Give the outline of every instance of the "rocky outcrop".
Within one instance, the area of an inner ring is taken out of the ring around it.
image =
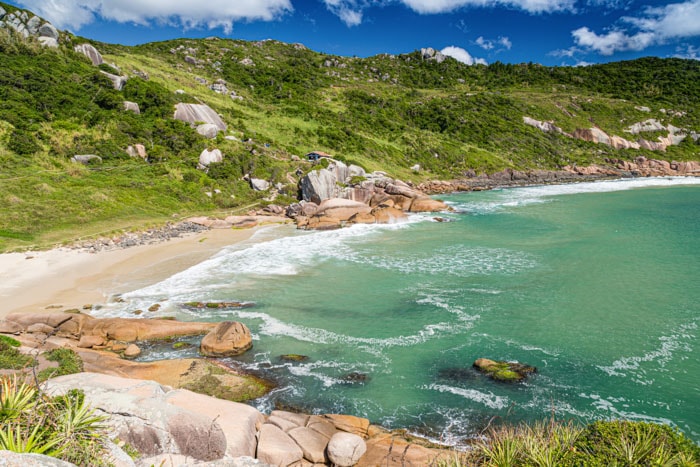
[[[243,323],[227,321],[220,323],[201,340],[200,351],[204,356],[221,357],[235,356],[241,354],[252,348],[252,337],[250,331]]]
[[[388,177],[382,171],[368,174],[358,166],[347,166],[342,162],[332,160],[327,168],[311,171],[299,181],[303,198],[302,202],[290,206],[287,210],[287,215],[295,219],[299,228],[320,230],[337,228],[356,223],[365,224],[403,221],[407,216],[402,212],[431,212],[444,210],[448,207],[441,201],[431,199],[419,190],[399,180]]]
[[[447,57],[447,56],[440,52],[430,47],[426,48],[421,48],[421,55],[423,60],[430,61],[434,61],[438,63],[442,63]]]
[[[112,435],[136,448],[140,453],[148,456],[166,453],[181,454],[200,461],[213,461],[226,457],[255,456],[256,446],[256,433],[263,421],[263,416],[253,407],[228,401],[223,401],[182,389],[174,390],[151,381],[129,379],[92,373],[81,373],[52,379],[47,383],[46,392],[53,395],[63,394],[75,388],[80,388],[85,394],[86,402],[96,409],[98,413],[109,416],[106,422]]]
[[[60,35],[59,31],[50,23],[38,17],[27,11],[20,10],[10,13],[0,6],[0,28],[6,28],[12,30],[26,38],[35,37],[43,46],[57,48]]]
[[[94,66],[98,66],[104,63],[103,57],[100,53],[95,47],[88,43],[85,43],[74,46],[75,51],[84,55],[89,58]]]
[[[266,417],[251,406],[218,399],[183,389],[175,389],[150,381],[87,372],[50,379],[43,390],[50,395],[60,395],[77,388],[84,392],[87,404],[96,409],[97,415],[107,415],[106,424],[110,437],[116,437],[134,447],[141,455],[136,465],[215,465],[220,466],[285,465],[389,466],[432,465],[440,459],[447,459],[452,452],[436,450],[421,445],[422,441],[403,432],[392,433],[373,425],[367,419],[338,414],[310,415],[274,410]]]
[[[271,185],[267,180],[259,179],[255,178],[251,178],[250,181],[251,188],[256,191],[266,191],[270,189]]]
[[[216,323],[181,322],[173,320],[157,319],[96,318],[77,311],[73,312],[21,313],[11,313],[0,321],[0,333],[10,329],[12,333],[30,332],[29,328],[38,325],[45,326],[43,334],[69,338],[78,341],[87,336],[92,336],[101,338],[103,342],[111,341],[132,342],[156,339],[162,339],[167,337],[205,334],[215,327]]]
[[[208,217],[197,217],[189,218],[187,221],[210,229],[251,228],[261,225],[274,224],[282,224],[291,222],[290,219],[282,216],[268,215],[250,215],[246,216],[229,216],[223,219]]]
[[[227,126],[216,112],[208,106],[203,104],[196,104],[178,103],[175,109],[174,118],[188,123],[194,125],[201,122],[216,125],[219,130],[226,131]]]
[[[551,122],[543,122],[524,116],[523,123],[549,133],[554,132],[573,138],[595,143],[608,145],[616,149],[644,149],[656,151],[665,151],[669,146],[678,145],[689,135],[696,142],[700,137],[698,133],[681,129],[669,124],[665,126],[655,119],[649,119],[643,122],[636,123],[628,127],[625,132],[637,135],[644,132],[667,131],[667,136],[659,136],[655,142],[640,138],[636,141],[631,141],[616,135],[610,135],[597,127],[577,129],[571,134],[565,132]]]
[[[484,358],[479,358],[473,363],[473,367],[497,381],[506,382],[518,382],[537,372],[536,368],[531,366],[516,362],[496,361]]]

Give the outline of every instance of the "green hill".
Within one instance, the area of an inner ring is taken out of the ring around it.
[[[566,132],[597,126],[608,133],[635,139],[623,131],[630,125],[652,118],[685,130],[700,131],[700,61],[651,58],[586,67],[545,67],[535,64],[466,66],[450,58],[440,62],[417,51],[406,55],[354,58],[323,55],[298,44],[212,39],[167,41],[131,47],[91,42],[102,54],[106,63],[96,67],[73,46],[91,41],[61,32],[58,48],[42,47],[37,40],[5,28],[0,32],[0,250],[59,242],[116,229],[136,228],[197,213],[244,210],[255,203],[269,203],[269,193],[254,191],[243,177],[262,178],[280,187],[276,203],[291,202],[297,195],[297,180],[311,165],[293,158],[317,149],[343,160],[409,180],[458,178],[467,173],[492,172],[504,169],[555,169],[571,164],[587,165],[610,158],[631,159],[640,155],[669,160],[698,160],[699,145],[690,137],[665,152],[613,148],[539,130],[523,123],[523,117],[552,122]],[[173,119],[175,103],[205,103],[221,115],[229,129],[212,140],[201,136],[189,125]],[[201,150],[220,148],[225,161],[211,165],[208,174],[196,167]],[[117,92],[102,71],[129,77],[123,89]],[[149,161],[128,156],[126,147],[137,144],[145,145]],[[83,165],[70,160],[76,154],[95,154],[102,160]],[[124,110],[124,100],[139,103],[140,115]],[[653,139],[663,134],[651,132],[643,137]],[[421,172],[410,170],[418,163]]]

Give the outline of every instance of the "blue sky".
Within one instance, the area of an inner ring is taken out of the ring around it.
[[[248,40],[274,39],[286,42],[299,42],[314,50],[336,55],[365,57],[381,53],[403,54],[426,46],[441,50],[466,63],[489,63],[500,61],[509,63],[534,62],[546,65],[583,65],[651,56],[700,59],[700,0],[350,0],[14,0],[7,3],[29,9],[53,22],[56,26],[99,41],[131,45],[176,38],[216,36]]]

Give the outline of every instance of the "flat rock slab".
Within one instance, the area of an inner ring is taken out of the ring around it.
[[[263,461],[274,465],[283,466],[287,466],[303,460],[303,452],[293,439],[275,425],[269,424],[264,424],[259,433],[259,438],[257,450],[257,458]]]

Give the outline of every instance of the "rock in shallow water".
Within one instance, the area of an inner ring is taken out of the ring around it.
[[[516,382],[521,381],[530,375],[536,373],[536,368],[528,365],[516,362],[496,361],[484,358],[479,358],[474,362],[473,366],[480,371],[486,374],[496,381],[511,382]]]

